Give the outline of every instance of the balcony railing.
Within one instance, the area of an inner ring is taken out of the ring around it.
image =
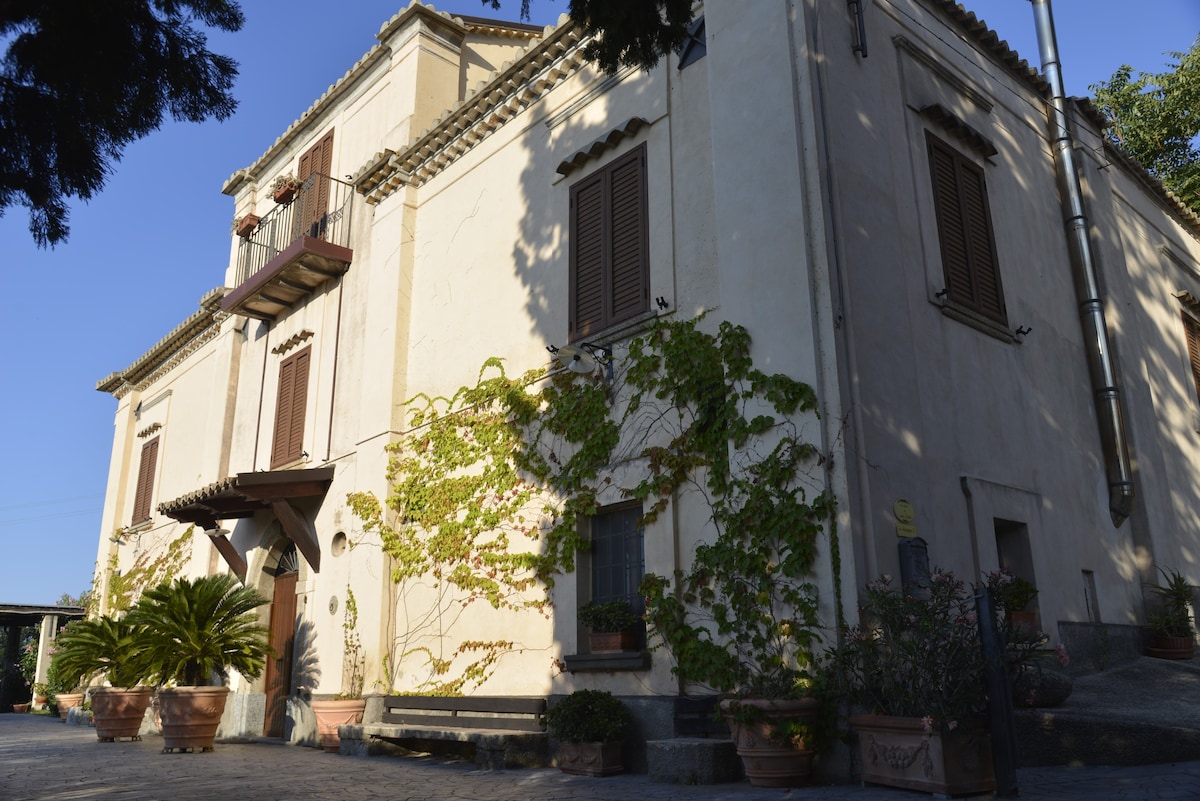
[[[314,174],[304,181],[291,201],[278,205],[263,217],[252,231],[239,242],[235,287],[222,302],[223,311],[271,320],[299,302],[323,283],[345,272],[353,258],[349,244],[354,193],[352,185],[324,174]]]

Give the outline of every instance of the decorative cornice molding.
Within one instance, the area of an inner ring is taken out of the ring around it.
[[[595,140],[590,144],[559,164],[556,169],[556,173],[566,176],[590,161],[599,158],[605,153],[615,148],[623,141],[636,135],[641,129],[650,125],[648,121],[640,117],[633,117],[603,136]]]
[[[404,185],[419,186],[426,182],[539,99],[555,86],[580,70],[584,65],[581,28],[573,27],[563,15],[558,28],[547,28],[545,38],[535,43],[519,58],[506,64],[488,80],[480,83],[471,96],[444,114],[401,152],[383,151],[376,154],[350,179],[369,204],[377,204]]]
[[[271,349],[271,354],[280,355],[287,352],[301,343],[314,336],[314,331],[305,329],[293,335],[283,342]]]
[[[133,388],[144,388],[196,350],[201,345],[215,337],[219,331],[220,323],[216,316],[220,313],[219,305],[227,290],[223,287],[217,287],[205,294],[200,301],[200,308],[124,370],[111,373],[96,383],[96,389],[122,398]]]
[[[139,438],[145,438],[158,431],[163,427],[161,422],[156,422],[137,432],[136,437]]]
[[[991,140],[959,118],[941,104],[930,104],[920,109],[919,114],[937,125],[956,139],[972,149],[983,158],[989,158],[999,152]]]

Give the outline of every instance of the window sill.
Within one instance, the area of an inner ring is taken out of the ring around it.
[[[643,651],[596,654],[583,654],[565,655],[564,660],[567,671],[572,673],[589,672],[632,671],[647,670],[650,666],[650,657],[648,651]]]
[[[593,343],[597,345],[610,345],[615,342],[630,339],[648,329],[651,324],[660,318],[673,314],[673,308],[661,311],[655,310],[643,312],[593,333],[570,340],[570,344],[585,342]]]
[[[1022,340],[1010,329],[1006,325],[957,304],[949,300],[935,299],[930,301],[939,308],[943,315],[966,325],[1003,342],[1011,344],[1022,344]]]

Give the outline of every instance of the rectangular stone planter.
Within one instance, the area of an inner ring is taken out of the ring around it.
[[[961,795],[993,791],[996,785],[992,759],[990,736],[985,730],[964,725],[953,731],[925,731],[920,719],[873,715],[852,716],[849,721],[858,734],[862,758],[862,779],[868,782],[947,795]]]

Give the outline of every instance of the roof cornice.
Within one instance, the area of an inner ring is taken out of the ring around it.
[[[121,398],[137,385],[168,370],[192,352],[199,345],[215,336],[221,320],[229,316],[220,311],[220,302],[226,293],[225,287],[217,287],[206,293],[200,300],[200,309],[191,315],[123,371],[112,372],[97,382],[96,389]]]

